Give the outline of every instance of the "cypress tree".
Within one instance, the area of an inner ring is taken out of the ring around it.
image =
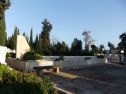
[[[30,36],[29,44],[32,50],[34,48],[33,45],[33,29],[31,27]]]
[[[16,47],[17,35],[19,35],[19,29],[16,27],[15,26],[13,37],[12,35],[13,45],[13,49],[16,49]]]
[[[6,37],[5,26],[5,22],[4,17],[0,19],[0,45],[3,46],[5,45]]]
[[[0,0],[0,44],[1,46],[5,46],[6,43],[5,43],[7,39],[7,35],[5,29],[6,31],[5,18],[5,10],[9,8],[11,3],[10,4],[10,0]]]
[[[40,36],[36,35],[36,38],[34,42],[34,50],[38,53],[42,55],[43,55],[42,42],[42,38],[41,40]]]
[[[27,33],[23,32],[23,35],[26,39],[29,44],[29,37],[25,34]]]
[[[11,37],[8,38],[6,46],[9,48],[14,49],[16,49],[16,45],[17,35],[19,35],[19,29],[16,27],[15,26],[14,32]]]

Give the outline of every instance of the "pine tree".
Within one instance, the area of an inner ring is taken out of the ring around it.
[[[49,55],[51,51],[50,37],[50,32],[52,29],[52,24],[50,24],[50,23],[47,19],[44,19],[43,23],[42,21],[43,28],[42,26],[42,31],[40,35],[40,40],[42,45],[41,46],[41,50],[45,55]]]
[[[74,55],[80,55],[82,51],[82,41],[77,39],[78,38],[74,38],[74,39],[71,45],[71,53]]]

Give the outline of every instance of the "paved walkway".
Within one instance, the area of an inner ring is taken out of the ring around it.
[[[57,87],[58,87],[73,93],[74,94],[126,94],[126,66],[119,65],[113,64],[101,64],[103,65],[90,66],[83,68],[79,69],[63,70],[58,74],[51,73],[47,75],[50,76],[52,79],[53,83],[55,83]]]

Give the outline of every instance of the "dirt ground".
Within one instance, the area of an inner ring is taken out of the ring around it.
[[[115,64],[104,64],[100,65],[90,66],[78,69],[62,69],[60,73],[58,74],[53,73],[45,74],[51,78],[54,84],[56,84],[56,86],[73,93],[74,94],[126,94],[126,66]]]

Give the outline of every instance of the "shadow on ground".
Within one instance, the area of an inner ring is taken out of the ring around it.
[[[47,76],[51,77],[52,80],[56,85],[57,86],[64,89],[65,90],[69,91],[75,94],[126,94],[126,67],[124,66],[117,65],[111,64],[102,64],[104,65],[89,66],[84,68],[78,69],[71,69],[67,70],[63,69],[60,74],[58,74],[50,73],[45,76]]]

